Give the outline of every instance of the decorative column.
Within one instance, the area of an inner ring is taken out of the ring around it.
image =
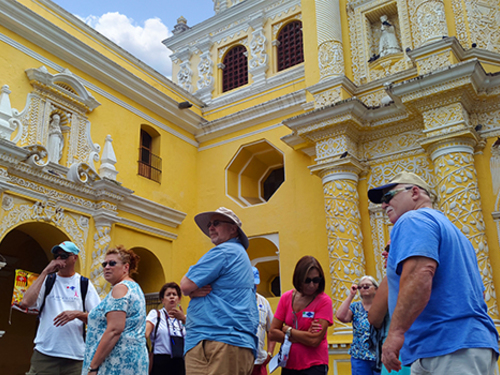
[[[494,320],[496,325],[500,327],[500,321],[495,290],[483,215],[481,205],[481,198],[478,186],[477,175],[474,163],[474,148],[480,141],[479,137],[470,124],[468,111],[460,101],[449,104],[445,104],[439,107],[428,109],[424,107],[422,112],[424,120],[426,140],[421,143],[430,155],[433,162],[436,180],[435,190],[438,195],[439,209],[462,231],[471,242],[476,252],[478,264],[485,290],[485,297],[488,307],[488,312]]]
[[[196,94],[201,100],[207,102],[212,99],[212,92],[214,88],[213,66],[214,65],[210,51],[213,43],[210,38],[206,38],[198,43],[196,46],[201,52],[200,61],[197,67],[198,71],[199,79],[197,82],[197,86],[198,90]]]
[[[322,179],[325,201],[326,226],[328,242],[329,266],[331,281],[331,294],[333,302],[334,316],[337,310],[348,295],[351,285],[358,282],[365,273],[365,258],[362,244],[363,238],[361,230],[361,217],[359,209],[359,198],[357,190],[359,175],[365,168],[354,158],[350,157],[344,160],[340,159],[326,164],[316,165],[310,169],[317,172]],[[351,325],[335,320],[334,334],[348,334],[352,333]]]
[[[430,148],[431,157],[434,163],[435,172],[437,179],[436,191],[439,196],[439,208],[467,237],[472,243],[475,249],[479,268],[485,289],[485,299],[488,305],[488,311],[498,327],[500,325],[500,321],[491,265],[489,257],[489,252],[479,190],[474,162],[474,147],[476,140],[472,138],[458,138],[445,139]]]
[[[252,36],[250,43],[251,58],[249,62],[249,72],[252,76],[253,80],[253,86],[257,88],[266,84],[266,72],[268,68],[268,57],[266,50],[267,39],[264,33],[264,27],[266,18],[263,12],[262,12],[248,22],[253,29]]]
[[[344,63],[340,9],[340,2],[328,0],[315,0],[316,10],[316,23],[318,39],[318,54],[320,74],[320,80],[343,75],[345,70]]]

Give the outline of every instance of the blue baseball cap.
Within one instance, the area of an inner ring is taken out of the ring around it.
[[[69,241],[65,241],[60,244],[53,247],[51,251],[53,254],[59,249],[63,250],[63,251],[77,255],[79,254],[80,250],[73,242]]]
[[[260,284],[260,277],[258,269],[256,267],[252,267],[254,278],[254,284],[256,285]]]

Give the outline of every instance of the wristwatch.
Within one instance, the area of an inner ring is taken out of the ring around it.
[[[90,366],[89,365],[88,372],[89,373],[94,372],[98,372],[99,368],[100,367],[94,368],[93,368]]]
[[[288,327],[285,333],[285,334],[288,338],[289,340],[291,336],[292,327]]]

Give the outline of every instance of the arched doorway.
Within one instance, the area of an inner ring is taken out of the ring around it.
[[[140,247],[136,247],[132,250],[141,257],[139,263],[138,274],[133,277],[140,285],[146,297],[146,304],[147,312],[154,308],[157,308],[159,303],[158,292],[165,283],[164,270],[158,258],[150,250]]]
[[[2,373],[16,375],[24,375],[28,370],[33,347],[36,324],[36,316],[28,315],[18,311],[12,311],[11,324],[9,326],[9,319],[15,273],[15,269],[21,269],[36,273],[40,273],[50,261],[51,257],[50,250],[56,244],[68,239],[66,235],[55,227],[45,223],[36,222],[21,225],[10,231],[0,243],[0,253],[6,260],[7,265],[0,270],[0,330],[6,332],[0,340],[0,366]],[[77,271],[81,268],[77,261],[76,267]]]
[[[247,251],[249,257],[252,265],[258,268],[260,275],[260,283],[257,288],[257,292],[267,298],[280,297],[281,295],[280,270],[279,259],[278,255],[279,251],[278,246],[278,234],[271,234],[257,237],[253,237],[249,239],[249,247]]]

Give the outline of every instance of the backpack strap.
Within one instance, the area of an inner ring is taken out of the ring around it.
[[[81,296],[82,300],[83,312],[86,312],[86,308],[85,304],[86,296],[88,291],[89,283],[89,279],[83,276],[80,276],[80,284]],[[83,331],[83,336],[84,342],[86,339],[86,325],[84,322]]]
[[[45,290],[41,306],[39,310],[38,321],[40,318],[40,316],[44,308],[45,304],[46,297],[48,296],[53,288],[56,278],[56,273],[52,273],[47,276],[45,282]]]
[[[155,354],[154,353],[154,347],[157,336],[158,328],[160,323],[161,317],[160,311],[157,309],[156,308],[157,316],[157,321],[154,332],[154,340],[155,341],[151,340],[152,346],[151,353]]]

